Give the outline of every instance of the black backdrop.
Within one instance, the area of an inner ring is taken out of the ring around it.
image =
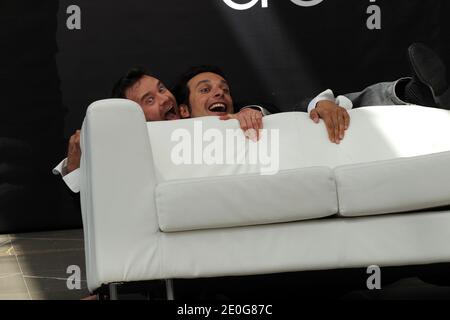
[[[0,107],[0,233],[61,228],[80,225],[80,215],[73,209],[69,196],[62,192],[60,180],[50,174],[56,160],[64,155],[64,111],[61,101],[60,85],[55,58],[57,47],[56,40],[58,1],[0,1],[0,90],[1,94]]]
[[[396,79],[409,73],[405,50],[412,41],[424,41],[441,52],[445,52],[442,44],[449,42],[449,28],[445,26],[448,1],[432,0],[378,0],[372,4],[369,0],[326,0],[314,7],[300,7],[287,0],[269,0],[267,8],[261,8],[261,1],[249,10],[237,11],[227,6],[223,0],[131,0],[126,3],[103,0],[62,1],[59,18],[58,42],[60,50],[58,61],[65,103],[70,109],[66,124],[67,134],[78,127],[88,104],[97,99],[107,97],[114,81],[131,66],[137,64],[147,66],[169,84],[187,66],[206,63],[220,65],[231,79],[233,95],[240,100],[250,99],[275,103],[281,110],[289,110],[304,98],[330,87],[342,93],[356,91],[371,83]],[[81,8],[81,30],[67,30],[64,22],[70,15],[64,11],[72,3]],[[369,30],[366,26],[367,8],[374,3],[381,8],[381,30]],[[234,0],[242,5],[250,0]]]
[[[0,232],[7,232],[80,226],[80,216],[58,178],[52,176],[50,170],[64,156],[66,140],[74,130],[80,128],[86,109],[91,102],[108,97],[114,81],[132,65],[145,65],[168,84],[188,66],[199,64],[213,64],[221,66],[227,73],[235,100],[272,102],[285,111],[290,110],[306,97],[312,96],[327,88],[332,88],[338,93],[355,91],[375,82],[392,80],[409,74],[405,50],[412,41],[423,41],[436,49],[449,64],[450,26],[446,15],[450,13],[448,0],[375,0],[324,0],[316,6],[302,8],[288,0],[267,0],[268,8],[262,8],[262,0],[248,10],[238,11],[227,6],[224,0],[140,0],[118,1],[100,0],[20,1],[0,2],[2,51],[1,68],[2,94],[0,128]],[[370,5],[377,5],[381,12],[381,29],[369,30],[365,24],[370,15],[366,12]],[[67,22],[75,17],[66,11],[71,4],[80,7],[80,29],[68,29]],[[239,5],[251,0],[234,0]]]

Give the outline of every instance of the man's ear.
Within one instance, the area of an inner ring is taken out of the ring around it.
[[[190,114],[188,106],[185,104],[180,104],[179,107],[181,118],[190,118]]]

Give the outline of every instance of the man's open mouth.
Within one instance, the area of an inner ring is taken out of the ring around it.
[[[164,119],[167,120],[174,120],[179,119],[179,118],[176,112],[175,107],[173,104],[166,112],[164,116]]]
[[[211,112],[218,113],[222,113],[226,112],[227,108],[227,106],[223,103],[215,103],[211,105],[210,105],[208,109]]]

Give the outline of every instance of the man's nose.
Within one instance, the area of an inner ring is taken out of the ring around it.
[[[163,93],[159,93],[159,97],[160,105],[164,106],[168,105],[167,104],[170,100],[169,96]]]
[[[224,90],[221,88],[216,88],[214,92],[214,96],[217,97],[222,97],[224,94]]]

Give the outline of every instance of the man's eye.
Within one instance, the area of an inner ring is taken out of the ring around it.
[[[228,94],[229,92],[230,94],[230,89],[228,88],[224,88],[223,91]]]
[[[167,88],[163,85],[160,85],[159,90],[161,92],[167,91],[166,90]]]
[[[209,88],[203,88],[199,90],[201,91],[199,92],[204,93],[208,93],[210,91]]]
[[[152,104],[154,101],[153,97],[149,98],[146,100],[147,105],[148,104]]]

